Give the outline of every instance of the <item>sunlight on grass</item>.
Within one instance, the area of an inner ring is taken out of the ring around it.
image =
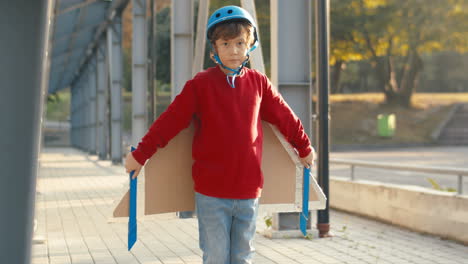
[[[69,119],[70,111],[70,97],[71,97],[69,89],[65,89],[56,93],[56,96],[52,96],[50,97],[51,99],[47,102],[46,109],[46,120],[62,121],[66,121]]]
[[[459,102],[461,103],[468,102],[468,93],[417,93],[413,95],[412,102],[416,107],[426,106],[431,105],[450,104]],[[360,93],[358,94],[334,94],[330,95],[330,103],[333,103],[351,101],[355,102],[358,101],[362,101],[374,103],[380,103],[384,102],[384,93]]]
[[[362,93],[360,94],[330,94],[331,119],[330,124],[331,128],[332,144],[389,144],[422,143],[432,143],[431,133],[446,117],[453,105],[457,103],[468,103],[468,93],[417,93],[412,97],[412,108],[406,108],[384,105],[384,93]],[[58,98],[47,103],[47,120],[65,121],[69,119],[70,105],[70,94],[68,89],[58,92]],[[396,114],[396,131],[394,136],[390,138],[382,138],[377,135],[377,115],[382,114],[392,114]],[[131,92],[123,91],[123,131],[131,131]],[[170,103],[170,92],[158,92],[158,104],[157,111],[160,115]]]
[[[418,93],[413,96],[412,101],[412,108],[406,108],[382,104],[384,101],[384,95],[379,93],[365,93],[361,94],[334,94],[330,96],[331,114],[331,127],[332,145],[367,144],[375,145],[398,144],[429,144],[434,142],[430,135],[446,117],[453,105],[459,103],[468,103],[468,93]],[[395,136],[386,138],[379,137],[377,133],[377,116],[380,114],[395,114],[396,118],[396,127]]]

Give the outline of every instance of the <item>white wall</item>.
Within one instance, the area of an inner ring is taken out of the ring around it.
[[[382,183],[365,181],[352,181],[335,178],[330,179],[330,206],[333,208],[373,218],[416,231],[424,233],[431,234],[459,241],[468,245],[468,195],[460,196],[453,193],[432,190],[421,187],[386,184]]]

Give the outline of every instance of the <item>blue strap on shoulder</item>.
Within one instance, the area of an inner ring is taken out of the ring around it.
[[[226,66],[224,65],[217,54],[216,52],[214,55],[215,61],[216,59],[217,64],[221,65],[223,68],[231,72],[231,73],[227,74],[230,76],[233,76],[238,74],[244,65],[244,64],[234,69]]]
[[[246,55],[247,57],[241,65],[241,66],[238,67],[234,69],[232,68],[230,68],[224,65],[220,59],[217,53],[214,53],[214,58],[217,63],[218,64],[225,69],[231,72],[227,74],[227,81],[229,85],[233,88],[235,88],[235,78],[241,71],[244,66],[245,68],[245,66],[249,60],[250,57],[249,52],[250,54],[250,49],[249,51]],[[232,81],[229,80],[229,77],[233,77]]]
[[[136,171],[131,171],[129,175],[130,181],[130,188],[129,211],[128,234],[128,251],[130,251],[137,239],[137,221],[136,217],[137,213],[137,178],[133,179],[132,178],[135,172]],[[133,147],[130,148],[132,152],[136,149]]]
[[[309,195],[310,175],[310,168],[308,168],[304,167],[303,182],[303,195],[302,212],[300,215],[300,229],[303,235],[307,237],[307,222],[309,218]]]

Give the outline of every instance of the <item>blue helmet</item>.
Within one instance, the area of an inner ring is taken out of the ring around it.
[[[237,6],[230,5],[232,6],[227,6],[220,8],[213,13],[210,17],[208,21],[206,33],[208,38],[212,29],[218,24],[225,21],[234,20],[244,20],[251,24],[254,29],[254,43],[249,51],[250,52],[254,50],[258,46],[257,27],[255,22],[251,15],[244,9]]]

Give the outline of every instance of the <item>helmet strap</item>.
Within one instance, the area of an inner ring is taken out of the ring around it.
[[[225,69],[229,71],[231,72],[229,73],[227,73],[227,80],[229,84],[232,88],[235,88],[235,83],[234,83],[236,76],[238,76],[245,65],[246,65],[250,58],[249,51],[246,55],[247,57],[240,66],[234,69],[228,67],[223,64],[218,55],[215,51],[214,56],[216,63]],[[229,79],[229,77],[233,77],[231,82]]]

